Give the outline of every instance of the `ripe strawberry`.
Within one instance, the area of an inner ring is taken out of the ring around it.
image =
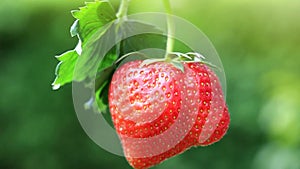
[[[217,77],[213,71],[205,65],[201,63],[184,63],[184,72],[179,70],[169,63],[163,62],[157,62],[152,64],[141,66],[142,61],[133,61],[125,64],[118,69],[114,74],[110,85],[109,94],[109,105],[114,125],[119,136],[123,147],[125,156],[130,164],[137,169],[145,169],[157,164],[194,146],[205,146],[216,142],[222,138],[228,129],[230,119],[228,111],[224,100],[221,86]]]

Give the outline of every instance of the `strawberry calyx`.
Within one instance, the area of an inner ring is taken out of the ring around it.
[[[196,62],[202,63],[208,66],[216,69],[220,71],[222,70],[217,66],[205,60],[206,59],[202,54],[194,52],[183,53],[179,52],[170,52],[172,53],[168,53],[165,58],[153,58],[144,60],[141,64],[141,67],[158,62],[165,62],[170,63],[175,67],[183,72],[184,72],[184,68],[183,63],[198,63]]]

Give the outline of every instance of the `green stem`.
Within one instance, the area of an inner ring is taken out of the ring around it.
[[[127,13],[129,5],[130,0],[121,0],[121,2],[117,15],[116,13],[117,18],[120,18],[128,16],[127,15]]]
[[[167,17],[168,34],[167,40],[166,51],[165,59],[168,60],[169,58],[169,52],[170,54],[173,50],[174,44],[174,39],[171,37],[174,36],[174,31],[175,33],[174,26],[174,25],[172,17],[172,12],[171,5],[169,1],[170,0],[163,0],[165,8],[165,10],[168,16]]]

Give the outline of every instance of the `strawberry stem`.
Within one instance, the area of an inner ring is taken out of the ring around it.
[[[165,58],[167,61],[170,60],[169,55],[173,50],[174,44],[174,39],[172,37],[174,34],[175,30],[173,21],[172,16],[172,12],[171,5],[169,0],[163,0],[164,5],[166,13],[167,13],[167,26],[168,30],[167,39],[166,51]]]
[[[119,19],[127,16],[127,13],[129,5],[130,0],[121,0],[121,3],[118,11],[116,15]]]

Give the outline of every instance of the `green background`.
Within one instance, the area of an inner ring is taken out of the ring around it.
[[[155,169],[288,169],[300,169],[300,77],[300,1],[293,0],[171,0],[175,14],[188,20],[201,29],[210,39],[215,46],[223,62],[227,80],[227,101],[232,120],[229,131],[223,140],[211,146],[194,148],[159,165]],[[77,120],[72,101],[71,85],[65,86],[58,91],[52,91],[51,84],[55,77],[54,72],[57,61],[54,56],[73,48],[76,44],[76,38],[71,38],[68,30],[74,20],[69,11],[83,5],[83,0],[70,1],[66,0],[0,0],[0,86],[1,90],[0,105],[0,169],[33,169],[37,168],[50,169],[129,169],[130,167],[124,158],[109,153],[97,146],[85,133]],[[163,12],[162,2],[158,0],[131,0],[130,13],[150,11]],[[113,0],[116,6],[119,1]]]

